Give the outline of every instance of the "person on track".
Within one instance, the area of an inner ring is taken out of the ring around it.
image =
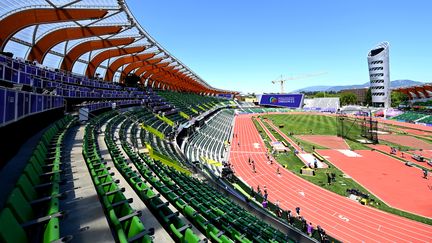
[[[423,169],[423,178],[428,179],[427,175],[428,177],[428,170],[427,169]]]
[[[280,167],[277,167],[276,173],[279,175],[280,175]]]

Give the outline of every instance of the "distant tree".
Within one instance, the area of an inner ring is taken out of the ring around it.
[[[322,98],[326,97],[326,93],[324,92],[318,92],[313,96],[316,98]]]
[[[371,106],[372,104],[372,97],[371,88],[369,88],[366,94],[365,101],[367,105]]]
[[[357,97],[354,93],[350,92],[345,92],[347,93],[342,93],[340,96],[340,101],[341,105],[357,104]]]
[[[125,77],[124,82],[126,87],[137,87],[138,82],[140,81],[140,77],[135,74],[130,74]]]
[[[399,91],[392,91],[391,94],[391,103],[392,107],[397,107],[402,103],[408,101],[409,97],[406,94]]]

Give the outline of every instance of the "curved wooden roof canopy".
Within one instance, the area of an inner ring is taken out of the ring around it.
[[[4,51],[7,43],[11,40],[29,46],[26,59],[43,63],[46,55],[50,53],[61,57],[59,65],[61,69],[71,72],[76,62],[84,63],[85,75],[93,77],[98,67],[106,68],[101,64],[108,60],[104,80],[113,81],[116,72],[120,72],[120,80],[133,71],[143,79],[149,79],[151,84],[185,91],[214,93],[217,89],[212,88],[178,60],[172,56],[150,37],[136,22],[124,2],[114,3],[113,7],[97,7],[92,5],[87,9],[81,5],[74,8],[74,2],[59,6],[52,2],[47,1],[47,5],[32,6],[30,2],[28,6],[23,5],[22,9],[18,9],[9,15],[5,14],[0,21],[2,28],[0,35],[0,51]],[[20,31],[31,26],[40,26],[55,23],[66,23],[62,25],[54,25],[47,31],[37,32],[38,28],[33,29],[33,36],[31,41],[18,39],[14,36]],[[106,21],[102,24],[95,24],[122,11],[126,17],[124,24],[115,22],[110,24]],[[126,30],[135,28],[140,35],[119,35]],[[53,51],[53,48],[62,42],[66,42],[64,51]],[[69,49],[68,43],[73,40],[81,40]],[[159,53],[163,53],[164,58],[170,61],[165,61],[161,58],[153,58]],[[81,60],[80,57],[89,52],[88,60]],[[141,53],[152,47],[156,47],[154,52]],[[134,44],[138,40],[147,40],[148,44],[140,43]],[[92,51],[103,50],[93,56]],[[111,58],[117,58],[113,62]],[[123,70],[118,70],[123,66]]]

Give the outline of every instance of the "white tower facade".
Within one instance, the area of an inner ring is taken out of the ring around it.
[[[389,108],[391,105],[390,88],[389,55],[389,42],[383,42],[378,45],[369,51],[367,59],[368,59],[369,75],[370,79],[370,83],[372,98],[372,105],[375,107],[382,107]]]

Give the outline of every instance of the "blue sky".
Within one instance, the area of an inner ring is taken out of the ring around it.
[[[390,41],[390,80],[409,79],[426,82],[432,82],[432,0],[388,1],[360,0],[356,1],[330,0],[309,0],[299,1],[277,0],[260,1],[252,0],[226,0],[210,1],[206,0],[158,1],[126,0],[129,7],[142,26],[165,48],[211,85],[218,88],[247,92],[279,92],[279,85],[270,83],[281,75],[288,77],[314,73],[326,73],[315,77],[288,81],[284,89],[289,91],[313,85],[334,85],[359,84],[369,81],[366,56],[369,49],[382,41]]]

